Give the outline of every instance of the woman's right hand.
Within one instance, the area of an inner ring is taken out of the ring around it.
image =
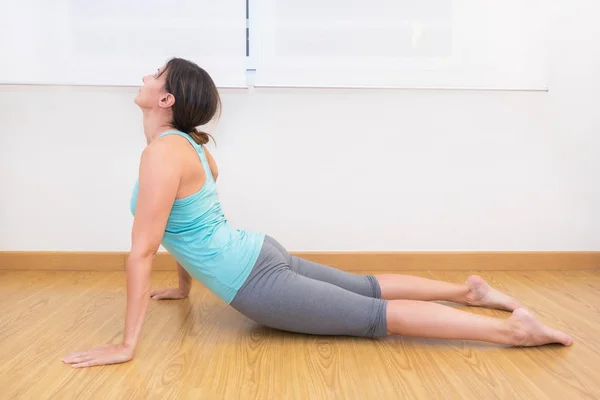
[[[188,293],[180,288],[171,288],[167,289],[156,290],[151,292],[151,297],[153,300],[172,299],[183,299],[188,297]]]

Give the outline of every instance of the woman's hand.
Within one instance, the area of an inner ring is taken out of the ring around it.
[[[121,344],[117,345],[112,344],[108,345],[104,345],[82,352],[74,352],[63,358],[63,362],[67,364],[72,364],[73,368],[91,367],[92,366],[123,363],[130,361],[133,357],[133,348],[127,347]]]
[[[170,299],[183,299],[188,297],[188,292],[180,288],[172,288],[168,289],[155,290],[151,292],[151,297],[153,300]]]

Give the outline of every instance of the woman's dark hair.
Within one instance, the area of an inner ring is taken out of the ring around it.
[[[204,125],[211,121],[221,108],[221,102],[218,90],[213,80],[206,71],[193,62],[179,58],[173,58],[168,61],[164,70],[166,77],[165,90],[176,98],[172,109],[173,115],[171,125],[176,129],[190,135],[196,143],[203,145],[207,143],[212,136],[197,129],[198,126]]]

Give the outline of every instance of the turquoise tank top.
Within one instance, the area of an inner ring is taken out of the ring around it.
[[[201,282],[216,295],[228,303],[232,301],[252,270],[262,248],[265,234],[234,229],[229,225],[222,210],[214,180],[203,147],[199,145],[188,135],[182,132],[170,130],[162,133],[159,137],[169,134],[174,134],[185,137],[196,150],[206,174],[206,182],[200,190],[190,196],[174,200],[163,238],[162,244],[188,273]],[[139,183],[139,178],[135,184],[130,202],[131,213],[135,215]]]

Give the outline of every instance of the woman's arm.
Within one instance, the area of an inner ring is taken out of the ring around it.
[[[76,367],[84,367],[125,362],[132,358],[140,337],[150,293],[150,277],[153,259],[160,245],[172,205],[176,197],[181,174],[181,166],[169,140],[158,140],[147,147],[142,156],[140,164],[138,198],[132,232],[132,244],[126,267],[127,291],[127,304],[123,340],[121,344],[102,346],[83,352],[71,353],[63,361]]]
[[[131,251],[127,264],[127,311],[123,343],[127,347],[135,349],[138,341],[150,295],[150,277],[152,262],[162,240],[170,211],[175,200],[180,179],[180,168],[179,163],[174,156],[175,152],[171,149],[168,141],[156,141],[144,151],[140,165],[138,199],[132,232],[132,244]]]

